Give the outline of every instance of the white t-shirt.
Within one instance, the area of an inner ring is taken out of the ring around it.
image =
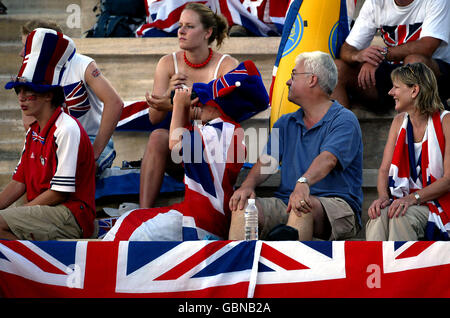
[[[396,46],[428,36],[442,40],[440,45],[433,54],[433,58],[443,60],[450,64],[450,0],[415,0],[407,6],[402,7],[397,5],[394,0],[365,0],[363,5],[352,29],[349,35],[346,39],[347,43],[359,50],[366,48],[369,46],[378,29],[381,31],[381,35],[386,46]]]
[[[85,75],[86,68],[94,60],[87,56],[76,53],[68,63],[60,84],[63,86],[66,99],[65,107],[69,108],[69,113],[80,121],[81,124],[86,131],[88,135],[96,136],[98,132],[100,125],[103,109],[103,104],[90,87],[86,84]]]

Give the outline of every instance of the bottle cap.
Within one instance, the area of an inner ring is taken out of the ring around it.
[[[248,199],[248,204],[255,204],[255,199],[251,198]]]

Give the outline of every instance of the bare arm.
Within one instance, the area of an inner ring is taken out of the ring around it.
[[[25,204],[25,206],[43,205],[54,206],[58,205],[66,201],[69,195],[69,193],[56,191],[49,189],[44,192],[31,201]]]
[[[186,126],[189,122],[189,116],[191,101],[190,103],[191,89],[189,88],[178,88],[175,90],[173,112],[171,123],[170,126],[170,130],[169,149],[172,150],[177,144],[180,148],[181,144],[182,134],[178,133],[177,130]]]
[[[113,133],[116,127],[121,115],[123,107],[123,102],[122,100],[107,78],[102,75],[95,62],[91,62],[85,72],[85,78],[87,83],[98,97],[104,103],[104,107],[99,130],[93,145],[94,153],[94,158],[97,160],[107,144]]]
[[[0,194],[0,210],[7,208],[24,194],[26,190],[26,188],[25,184],[19,182],[14,180],[11,180]]]
[[[345,42],[344,42],[341,48],[340,54],[340,58],[349,64],[368,63],[374,66],[378,66],[383,60],[383,55],[380,53],[383,51],[383,47],[375,45],[369,47],[362,50],[359,50]]]
[[[437,199],[443,195],[450,191],[450,143],[446,141],[450,140],[450,116],[448,114],[443,118],[442,125],[445,140],[444,161],[444,172],[443,176],[431,184],[418,191],[422,202],[425,202],[430,200]],[[404,198],[408,201],[410,205],[416,204],[416,200],[413,194],[411,194]]]
[[[154,75],[153,89],[151,94],[146,93],[146,100],[149,106],[149,119],[154,124],[161,122],[165,117],[168,111],[172,110],[172,106],[170,102],[170,96],[168,95],[170,92],[171,72],[174,72],[172,64],[172,55],[166,55],[160,59],[156,67]],[[176,77],[175,82],[181,85],[184,81],[180,78]]]
[[[437,49],[441,42],[441,40],[431,37],[424,37],[418,40],[410,42],[394,47],[390,47],[388,51],[387,59],[391,61],[402,61],[406,56],[414,54],[421,55],[426,57],[431,58],[435,50]]]
[[[368,210],[368,214],[370,218],[375,218],[381,215],[381,209],[384,208],[390,204],[390,199],[388,191],[388,185],[389,171],[393,156],[396,141],[398,133],[404,118],[404,112],[395,117],[391,125],[386,143],[383,154],[382,162],[378,171],[377,184],[378,199],[374,200]]]
[[[314,184],[326,177],[335,167],[338,161],[335,155],[328,151],[323,151],[314,159],[309,167],[303,176],[307,178],[310,185]],[[290,212],[291,210],[300,216],[302,212],[312,212],[312,204],[310,198],[310,190],[308,185],[304,183],[297,183],[293,191],[290,196],[287,209],[287,212]],[[301,206],[301,201],[305,201],[306,206]],[[300,209],[304,208],[306,207],[306,211],[300,211]]]

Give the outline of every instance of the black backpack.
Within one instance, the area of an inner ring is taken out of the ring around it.
[[[87,37],[134,37],[134,32],[140,25],[144,23],[146,14],[144,0],[100,0],[100,6],[101,12],[94,27],[87,32]],[[96,11],[98,7],[97,5],[93,10]]]

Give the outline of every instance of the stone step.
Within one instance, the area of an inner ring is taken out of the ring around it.
[[[0,41],[21,41],[21,27],[28,21],[34,19],[52,20],[59,24],[65,34],[71,37],[82,37],[81,24],[77,27],[70,27],[70,23],[68,19],[70,19],[70,14],[63,11],[53,11],[49,10],[37,12],[32,11],[25,13],[10,13],[8,9],[8,15],[0,15]]]
[[[12,120],[16,121],[17,120],[21,120],[21,112],[19,108],[16,103],[16,105],[8,105],[6,106],[0,105],[0,120]]]
[[[0,172],[0,191],[2,191],[11,180],[12,178],[12,174],[13,170],[9,171],[11,172]]]
[[[18,72],[22,62],[22,57],[19,56],[20,50],[21,52],[22,46],[20,40],[15,41],[0,42],[0,61],[8,61],[5,63],[1,63],[0,68],[0,81],[9,80],[12,76],[16,76]]]
[[[7,14],[18,12],[31,12],[54,11],[58,11],[65,12],[67,7],[72,4],[75,4],[81,6],[81,0],[28,0],[2,0],[2,2],[8,9]]]

